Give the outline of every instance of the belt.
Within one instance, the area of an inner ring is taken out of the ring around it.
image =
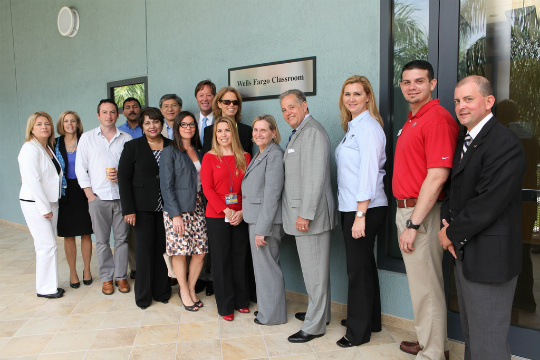
[[[415,206],[417,202],[417,198],[409,198],[407,199],[396,199],[398,208],[410,208]]]

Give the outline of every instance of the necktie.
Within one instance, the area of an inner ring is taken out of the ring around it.
[[[204,116],[202,124],[200,138],[201,136],[201,145],[203,144],[204,138],[204,131],[207,126],[207,122],[208,118]]]
[[[464,141],[462,150],[461,159],[462,159],[466,152],[472,141],[472,137],[467,133],[464,139]]]
[[[296,129],[293,129],[291,134],[289,138],[289,142],[290,142],[293,136],[296,132]]]

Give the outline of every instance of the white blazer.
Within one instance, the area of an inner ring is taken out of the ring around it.
[[[22,179],[22,184],[19,196],[20,199],[35,201],[39,211],[43,215],[50,213],[52,211],[50,203],[58,202],[61,192],[61,184],[62,170],[59,175],[56,169],[48,154],[39,142],[35,139],[24,143],[20,151],[18,158],[19,166]],[[53,150],[48,147],[56,160],[57,160]]]

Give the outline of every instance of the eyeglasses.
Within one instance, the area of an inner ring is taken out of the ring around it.
[[[185,128],[189,127],[191,128],[195,128],[197,125],[193,122],[189,123],[181,122],[180,125],[180,127]]]
[[[231,103],[235,106],[238,106],[240,104],[239,100],[221,100],[222,103],[226,105],[230,105]]]

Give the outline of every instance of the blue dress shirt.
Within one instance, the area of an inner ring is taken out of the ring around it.
[[[135,139],[141,137],[143,134],[142,129],[137,125],[134,129],[129,125],[127,121],[125,121],[127,122],[121,125],[117,128],[127,133],[133,137],[133,139]]]
[[[338,198],[338,210],[342,212],[357,212],[357,203],[362,201],[370,200],[368,208],[387,206],[388,202],[384,189],[383,180],[385,173],[384,167],[386,160],[385,148],[386,144],[386,136],[380,124],[370,114],[368,110],[366,110],[348,123],[348,130],[345,136],[335,151],[335,155],[337,166]]]

